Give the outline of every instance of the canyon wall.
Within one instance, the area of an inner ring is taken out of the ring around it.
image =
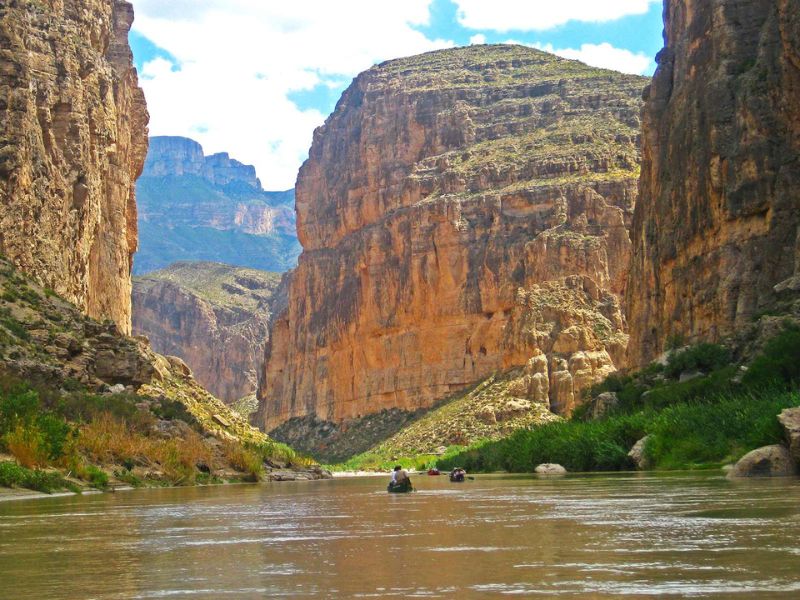
[[[387,62],[360,74],[339,101],[335,111],[315,134],[309,158],[300,171],[296,188],[297,230],[304,249],[291,279],[287,308],[274,323],[259,398],[258,424],[268,430],[293,417],[309,415],[338,423],[387,408],[414,409],[428,406],[498,371],[525,366],[516,394],[568,414],[582,389],[620,366],[628,340],[621,305],[630,253],[629,224],[635,202],[639,169],[639,112],[646,79],[593,68],[521,46],[471,46]]]
[[[642,177],[632,232],[634,250],[627,304],[631,332],[630,358],[633,365],[644,365],[671,344],[704,340],[719,341],[752,321],[760,313],[779,310],[785,299],[800,292],[800,40],[800,0],[667,0],[665,4],[665,47],[658,55],[658,69],[645,95]]]
[[[264,347],[269,335],[272,302],[281,281],[281,275],[256,270],[214,263],[186,263],[177,263],[166,269],[133,278],[133,330],[135,334],[147,336],[155,352],[180,357],[188,364],[197,380],[214,395],[229,403],[256,392],[258,382],[258,372],[263,360]]]
[[[138,182],[140,249],[134,260],[134,273],[138,275],[168,266],[177,261],[188,260],[214,261],[266,270],[282,271],[294,266],[300,248],[296,234],[293,190],[274,192],[264,191],[253,166],[244,164],[222,153],[206,156],[200,144],[187,137],[152,137],[143,173]]]
[[[139,88],[127,37],[133,18],[132,5],[121,0],[61,0],[57,1],[9,0],[0,4],[0,251],[43,286],[51,288],[95,318],[113,320],[123,333],[131,331],[131,258],[137,246],[137,225],[134,181],[141,171],[147,148],[147,114],[143,93]]]

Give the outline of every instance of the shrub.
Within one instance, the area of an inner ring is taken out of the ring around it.
[[[196,418],[190,413],[184,404],[178,401],[161,398],[158,402],[153,404],[151,408],[152,412],[160,419],[165,420],[180,420],[194,426],[197,422]]]
[[[251,479],[257,480],[263,471],[263,457],[258,451],[248,448],[237,442],[232,441],[223,446],[223,454],[227,461],[237,470],[248,474]]]
[[[9,487],[21,487],[47,493],[63,489],[68,489],[72,491],[79,492],[79,488],[66,480],[58,474],[54,473],[36,470],[31,470],[11,462],[0,462],[0,486]]]
[[[561,464],[570,471],[617,470],[629,468],[631,463],[626,454],[632,445],[644,435],[646,426],[652,415],[644,413],[622,415],[603,420],[586,422],[570,421],[560,421],[546,424],[535,429],[519,431],[504,439],[494,442],[485,442],[460,454],[437,461],[439,468],[451,469],[459,465],[469,470],[488,471],[504,470],[514,472],[530,472],[539,464],[549,462]]]
[[[646,451],[654,466],[664,469],[672,469],[713,465],[736,460],[749,450],[766,445],[778,443],[782,440],[782,431],[776,417],[782,409],[800,404],[800,397],[788,393],[756,394],[746,393],[741,395],[723,398],[713,401],[683,403],[666,408],[653,421],[648,430],[652,435],[647,444]]]
[[[94,419],[81,427],[78,443],[80,450],[84,453],[94,462],[105,464],[113,462],[138,461],[147,455],[150,442],[147,438],[130,430],[124,421],[118,420],[108,413],[101,413]]]
[[[0,324],[16,337],[21,340],[26,341],[30,341],[30,334],[23,324],[16,319],[7,308],[2,308],[0,311]]]
[[[144,485],[144,482],[131,471],[130,469],[126,468],[126,469],[115,471],[114,475],[117,479],[130,485],[133,487],[140,487]]]
[[[788,324],[782,332],[767,342],[763,351],[751,364],[742,381],[746,386],[763,389],[774,386],[784,387],[788,385],[796,385],[800,383],[800,328],[796,325]]]
[[[701,371],[706,373],[730,365],[732,358],[730,350],[720,345],[708,343],[701,343],[670,355],[664,371],[669,378],[677,378],[682,372],[691,371]]]
[[[4,444],[11,454],[25,467],[30,468],[46,465],[48,457],[45,443],[42,434],[35,427],[27,427],[19,424],[16,428],[6,434],[3,438]]]
[[[91,486],[97,489],[103,490],[108,488],[109,478],[105,472],[93,465],[87,465],[82,476]]]

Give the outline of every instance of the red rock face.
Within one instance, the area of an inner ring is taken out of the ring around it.
[[[122,332],[131,332],[131,257],[137,246],[136,206],[133,183],[141,171],[147,148],[147,114],[143,93],[139,88],[127,37],[134,16],[130,3],[119,0],[64,0],[56,2],[3,2],[0,6],[0,217],[0,251],[40,283],[55,290],[94,318],[114,320]]]
[[[218,398],[229,403],[255,393],[266,341],[268,337],[272,303],[279,300],[281,275],[215,263],[183,262],[147,275],[134,278],[133,301],[133,329],[135,334],[146,336],[156,352],[179,357],[185,361],[198,381]]]
[[[260,396],[259,424],[269,429],[292,417],[310,414],[336,422],[393,407],[408,409],[425,407],[496,372],[528,364],[526,396],[568,414],[581,389],[615,369],[624,354],[627,339],[619,299],[624,290],[630,243],[626,229],[635,202],[638,171],[638,117],[643,79],[595,69],[530,49],[510,46],[476,46],[391,61],[361,74],[344,94],[332,116],[315,133],[309,159],[301,169],[297,184],[298,235],[305,249],[292,277],[287,310],[274,323]]]
[[[658,56],[659,67],[645,98],[643,160],[640,194],[632,231],[634,251],[628,295],[628,317],[631,329],[630,357],[633,365],[643,365],[660,353],[670,338],[687,341],[716,341],[747,325],[759,311],[779,309],[782,302],[800,291],[800,26],[800,3],[796,0],[667,0],[665,4],[665,47]]]

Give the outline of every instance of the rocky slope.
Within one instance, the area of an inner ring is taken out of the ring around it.
[[[122,332],[130,332],[131,258],[138,244],[134,181],[141,170],[147,147],[147,113],[143,94],[138,85],[127,37],[133,18],[132,6],[123,0],[67,0],[46,3],[33,0],[14,0],[0,4],[0,250],[39,283],[60,293],[92,317],[113,319]]]
[[[163,270],[134,278],[133,299],[133,327],[135,334],[147,336],[156,352],[178,356],[187,363],[200,383],[223,401],[232,402],[257,391],[257,372],[263,360],[264,346],[268,338],[272,302],[282,277],[277,274],[215,263],[196,263],[182,262]]]
[[[141,274],[165,267],[179,260],[194,260],[215,261],[261,269],[282,271],[293,267],[300,249],[296,238],[293,190],[278,192],[264,192],[253,166],[245,165],[223,153],[205,156],[202,147],[195,141],[180,137],[153,137],[150,142],[150,147],[142,176],[137,183],[139,209],[140,249],[134,259],[134,273]]]
[[[684,0],[665,1],[665,47],[658,56],[658,70],[645,95],[643,157],[640,197],[633,224],[633,257],[627,307],[631,334],[630,353],[632,364],[643,365],[659,354],[668,343],[679,341],[718,340],[736,332],[760,314],[781,311],[783,304],[797,298],[800,286],[800,102],[800,3],[796,0],[765,0],[692,2]]]
[[[198,384],[183,360],[154,353],[145,339],[123,336],[111,320],[102,323],[82,315],[73,305],[20,274],[9,261],[0,258],[0,398],[0,424],[14,423],[24,405],[14,406],[20,383],[37,391],[43,403],[36,418],[50,419],[51,428],[38,431],[35,420],[27,425],[31,434],[46,436],[52,433],[53,419],[78,431],[75,443],[80,455],[68,459],[89,462],[127,481],[140,479],[182,484],[198,481],[216,481],[264,476],[269,479],[313,479],[330,476],[284,447],[277,445]],[[0,452],[9,451],[22,463],[32,460],[29,452],[21,453],[8,434],[0,436]],[[35,466],[56,466],[69,470],[64,457]],[[194,463],[202,456],[205,464]]]
[[[387,62],[359,75],[340,100],[334,113],[315,133],[309,159],[300,170],[297,186],[298,235],[304,249],[291,281],[287,310],[276,320],[268,350],[258,420],[267,431],[290,418],[310,415],[336,423],[388,408],[411,410],[428,406],[499,371],[534,363],[535,372],[528,374],[525,398],[568,414],[582,388],[616,368],[624,356],[627,337],[619,300],[624,290],[631,243],[626,230],[636,198],[640,96],[646,80],[598,69],[519,46],[472,46]]]

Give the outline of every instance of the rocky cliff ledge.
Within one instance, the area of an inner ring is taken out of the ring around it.
[[[732,334],[761,313],[779,311],[782,303],[800,292],[800,36],[800,3],[796,0],[697,1],[667,0],[665,7],[665,47],[658,56],[658,70],[646,94],[641,187],[632,233],[634,252],[627,306],[631,331],[630,357],[634,365],[643,365],[663,350],[668,341],[715,341]]]
[[[639,166],[639,109],[645,79],[598,69],[519,46],[472,46],[387,62],[359,75],[341,98],[335,111],[315,133],[309,159],[300,170],[297,186],[298,234],[304,250],[292,279],[287,309],[274,324],[260,397],[259,424],[269,430],[289,418],[311,414],[334,423],[389,408],[411,410],[427,406],[498,371],[525,365],[525,386],[517,394],[567,414],[582,388],[613,370],[624,355],[627,339],[619,299],[624,290],[630,243],[626,228],[634,207]]]
[[[122,332],[131,332],[131,257],[138,243],[134,183],[142,168],[147,148],[147,115],[143,93],[138,86],[127,37],[134,16],[130,3],[119,0],[64,0],[57,2],[10,0],[0,4],[0,251],[41,284],[58,292],[93,317],[114,320]]]
[[[134,279],[133,298],[133,328],[135,333],[147,336],[155,351],[180,357],[187,363],[200,383],[223,401],[232,402],[257,391],[258,371],[263,361],[264,346],[268,338],[272,302],[282,277],[278,274],[214,263],[194,263],[184,262]]]

